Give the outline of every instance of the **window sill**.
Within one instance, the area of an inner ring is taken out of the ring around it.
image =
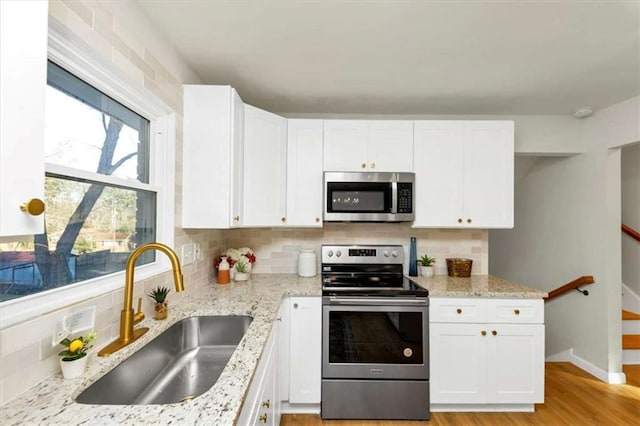
[[[110,275],[55,289],[3,302],[0,306],[0,331],[19,323],[42,316],[56,310],[94,298],[120,289],[124,289],[125,273],[121,271]],[[135,276],[137,282],[171,270],[170,263],[166,259],[162,258],[152,264],[136,267]]]

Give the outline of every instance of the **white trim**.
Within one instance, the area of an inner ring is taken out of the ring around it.
[[[608,372],[575,355],[575,354],[572,348],[547,357],[545,361],[550,362],[569,362],[602,381],[609,384],[622,384],[626,383],[626,377],[623,372],[613,373]]]
[[[624,283],[622,283],[622,309],[635,313],[640,313],[640,296],[636,293]]]
[[[174,245],[175,197],[175,114],[171,108],[137,82],[94,53],[90,47],[80,42],[71,41],[64,36],[67,30],[54,19],[49,18],[48,52],[49,58],[70,72],[149,120],[151,124],[150,133],[151,154],[150,175],[150,185],[139,188],[157,192],[156,241],[164,243],[170,246]],[[0,306],[0,330],[61,308],[73,304],[123,288],[125,272],[121,271],[116,273],[47,291],[3,302]],[[136,267],[136,281],[148,278],[170,270],[169,260],[164,256],[157,256],[155,263]],[[136,188],[140,185],[124,180],[127,187]],[[100,181],[104,180],[92,174],[90,179]],[[116,182],[117,178],[107,178],[111,183]],[[70,175],[77,176],[79,171],[75,170]]]
[[[118,69],[110,62],[95,53],[88,45],[74,44],[64,35],[69,31],[55,20],[50,17],[49,21],[48,42],[48,57],[57,64],[132,110],[148,119],[156,119],[162,116],[173,112],[169,106],[146,89],[141,82],[135,81],[128,75]]]
[[[535,404],[431,404],[430,409],[431,412],[535,412]]]
[[[320,414],[321,410],[321,406],[319,403],[315,404],[292,404],[286,401],[282,401],[281,406],[281,414]]]
[[[640,349],[625,349],[623,350],[622,359],[622,364],[625,365],[640,365]]]
[[[49,163],[45,163],[45,172],[51,173],[59,175],[77,178],[107,185],[116,185],[123,188],[135,189],[153,192],[158,192],[161,185],[153,185],[139,182],[138,180],[132,179],[124,179],[108,175],[101,174],[57,164]]]

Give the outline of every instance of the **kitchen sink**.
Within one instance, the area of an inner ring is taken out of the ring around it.
[[[89,387],[76,398],[77,403],[92,404],[109,404],[124,405],[165,404],[185,401],[199,396],[214,385],[253,319],[248,316],[196,316],[183,319],[170,327]]]

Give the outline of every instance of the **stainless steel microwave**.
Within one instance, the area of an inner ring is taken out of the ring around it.
[[[324,221],[384,222],[414,221],[414,173],[378,172],[324,172]]]

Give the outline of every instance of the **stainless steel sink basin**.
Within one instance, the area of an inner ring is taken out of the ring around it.
[[[213,386],[251,323],[252,318],[247,316],[197,316],[183,319],[170,327],[85,390],[75,400],[80,403],[93,404],[163,404],[179,402],[190,399],[202,394]]]

